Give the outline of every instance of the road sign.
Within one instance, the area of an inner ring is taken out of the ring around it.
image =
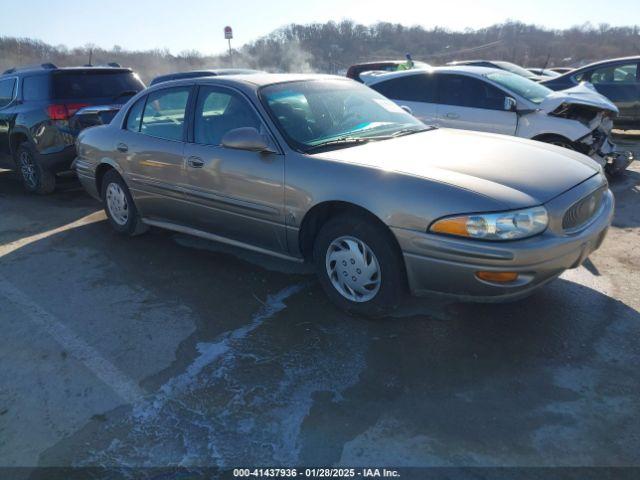
[[[233,32],[231,27],[230,26],[226,26],[224,29],[225,40],[226,39],[228,39],[229,40],[233,38]]]

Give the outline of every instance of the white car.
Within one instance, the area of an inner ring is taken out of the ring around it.
[[[492,68],[469,66],[453,66],[449,67],[436,67],[425,70],[390,72],[368,72],[360,75],[364,83],[406,109],[426,124],[450,128],[473,130],[516,136],[550,143],[581,152],[591,157],[612,173],[616,173],[620,168],[619,156],[609,136],[613,125],[612,118],[618,114],[618,107],[587,84],[583,84],[568,90],[557,92],[535,82],[506,71]]]

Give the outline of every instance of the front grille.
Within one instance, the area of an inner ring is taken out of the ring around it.
[[[600,210],[603,201],[603,197],[607,187],[603,186],[572,205],[566,212],[563,218],[562,226],[564,231],[570,233],[580,229],[588,224]]]

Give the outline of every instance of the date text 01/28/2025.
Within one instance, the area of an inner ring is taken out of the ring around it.
[[[249,469],[246,468],[242,469],[233,469],[233,476],[237,478],[249,477],[258,478],[293,478],[297,477],[306,478],[355,478],[359,477],[366,478],[397,478],[401,476],[397,470],[381,468],[363,468],[359,469],[349,468],[308,468],[303,470],[294,468],[263,468]]]

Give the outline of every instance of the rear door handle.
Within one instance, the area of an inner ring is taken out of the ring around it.
[[[187,163],[189,167],[196,168],[202,168],[204,165],[204,161],[199,157],[192,156],[187,159]]]
[[[118,143],[117,148],[117,150],[124,153],[128,151],[128,147],[126,144],[122,143]]]
[[[449,112],[445,114],[446,117],[450,119],[457,119],[461,116],[460,115],[452,112]]]

